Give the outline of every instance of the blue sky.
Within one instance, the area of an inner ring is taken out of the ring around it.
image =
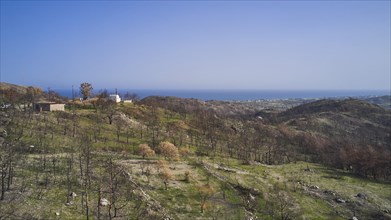
[[[378,89],[390,89],[390,1],[211,1],[146,1],[1,1],[1,81],[18,84],[57,88],[67,88],[85,81],[92,83],[95,88],[174,89],[318,89],[332,90],[351,89],[359,90]]]

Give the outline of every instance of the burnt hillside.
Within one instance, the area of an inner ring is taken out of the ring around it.
[[[308,114],[313,114],[325,112],[332,112],[341,113],[346,112],[359,117],[364,117],[373,116],[373,114],[384,114],[388,111],[377,105],[355,99],[338,100],[326,99],[317,101],[297,106],[286,111],[280,114],[280,116],[289,117],[295,117]]]
[[[346,100],[322,100],[295,107],[279,114],[278,119],[279,123],[283,123],[298,130],[315,133],[325,136],[332,140],[339,142],[347,142],[356,145],[362,146],[366,145],[391,147],[391,111],[382,108],[376,105],[353,99]]]

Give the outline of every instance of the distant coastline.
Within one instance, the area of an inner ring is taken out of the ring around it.
[[[206,101],[209,100],[233,100],[242,101],[246,100],[279,99],[311,99],[332,98],[355,97],[381,96],[390,95],[390,91],[384,90],[160,90],[138,89],[134,90],[128,89],[118,89],[118,94],[123,95],[128,92],[137,94],[141,99],[150,96],[173,96],[183,98],[193,98]],[[53,89],[63,96],[70,98],[72,97],[72,89]],[[74,89],[76,96],[79,96],[79,90]],[[111,93],[115,93],[115,90],[107,90]],[[94,90],[94,93],[98,93],[100,90]]]

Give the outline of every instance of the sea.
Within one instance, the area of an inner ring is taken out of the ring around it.
[[[150,96],[171,96],[183,98],[193,98],[206,101],[211,100],[231,101],[262,100],[289,99],[314,99],[329,98],[360,97],[374,97],[378,96],[391,95],[390,90],[160,90],[138,89],[118,89],[117,91],[120,96],[126,94],[127,92],[137,94],[141,99]],[[72,98],[72,90],[68,89],[57,89],[56,92],[65,97]],[[107,90],[111,94],[115,94],[116,90]],[[80,97],[79,91],[75,92],[75,97]],[[95,94],[102,90],[94,90]]]

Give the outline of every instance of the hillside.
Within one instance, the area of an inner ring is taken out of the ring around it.
[[[349,140],[352,144],[361,145],[368,145],[389,147],[391,144],[390,133],[391,135],[391,111],[376,105],[361,101],[352,99],[346,100],[322,100],[298,106],[281,113],[278,115],[279,121],[284,123],[298,130],[309,131],[327,136],[330,139]]]
[[[25,86],[22,86],[8,83],[2,82],[0,82],[0,89],[1,91],[13,89],[15,91],[20,94],[25,94],[27,92],[27,88],[29,87]]]
[[[391,122],[389,114],[385,115],[372,116],[372,118],[359,118],[354,115],[345,113],[345,114],[325,112],[312,115],[307,115],[304,117],[296,117],[285,121],[284,124],[301,131],[311,131],[320,134],[325,135],[329,138],[337,140],[337,139],[349,141],[359,145],[390,146],[390,124]]]
[[[0,141],[2,188],[0,200],[0,219],[241,219],[349,219],[355,217],[359,219],[391,219],[391,174],[390,125],[390,111],[358,100],[321,100],[292,107],[285,111],[275,102],[271,102],[254,110],[247,104],[224,102],[204,102],[193,99],[182,99],[171,97],[149,97],[138,103],[114,103],[100,97],[87,102],[69,101],[67,111],[34,113],[29,109],[20,110],[9,108],[1,110]],[[266,113],[260,118],[256,114],[262,107]],[[20,102],[24,100],[4,100],[8,102]],[[271,106],[279,106],[273,110]]]
[[[344,113],[346,112],[354,115],[358,117],[366,117],[371,116],[374,114],[383,114],[388,111],[377,105],[355,99],[336,100],[328,99],[325,99],[317,101],[301,105],[290,109],[281,114],[282,116],[286,116],[299,117],[306,114],[313,114],[325,112],[333,112]]]
[[[389,95],[387,96],[373,97],[365,98],[364,101],[374,104],[376,104],[386,109],[391,109],[391,95]]]
[[[34,102],[55,102],[62,103],[66,102],[67,98],[60,96],[56,91],[52,90],[45,92],[39,87],[29,86],[23,86],[11,84],[10,83],[0,82],[0,91],[1,97],[0,102],[4,103],[6,101],[19,105],[23,105],[27,104],[28,105]]]

